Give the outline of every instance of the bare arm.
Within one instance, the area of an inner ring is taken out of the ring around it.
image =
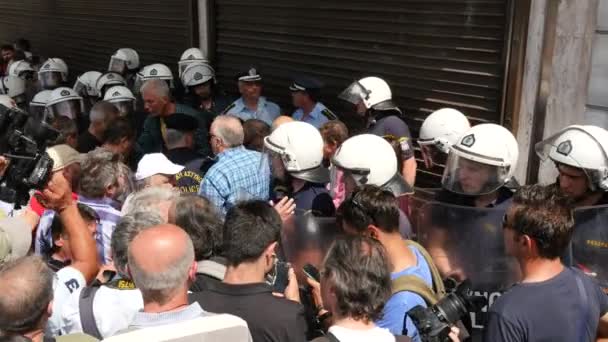
[[[412,157],[408,159],[403,161],[402,168],[402,173],[405,180],[409,185],[413,187],[415,184],[416,177],[417,163],[416,158]]]
[[[598,341],[608,341],[608,312],[601,317],[599,322],[598,325],[598,333],[597,338],[598,336]]]

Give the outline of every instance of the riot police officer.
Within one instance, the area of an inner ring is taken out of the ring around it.
[[[114,104],[117,108],[121,116],[127,117],[131,118],[135,105],[135,97],[131,91],[126,86],[118,85],[107,89],[103,100]]]
[[[295,79],[289,87],[291,92],[293,105],[298,109],[291,116],[296,120],[309,123],[319,129],[322,125],[328,121],[337,119],[337,116],[332,112],[322,103],[318,101],[322,85],[320,81],[310,77],[301,76]]]
[[[169,86],[169,88],[173,90],[175,87],[174,79],[173,75],[171,71],[166,65],[159,63],[148,65],[142,68],[137,74],[134,87],[134,92],[139,93],[141,87],[145,81],[153,79],[158,79],[166,81]]]
[[[88,71],[78,76],[73,88],[76,93],[82,97],[85,105],[85,111],[89,112],[92,107],[98,100],[100,96],[97,87],[97,81],[102,75],[102,73],[97,71]]]
[[[29,111],[32,116],[37,119],[43,121],[47,120],[46,107],[49,100],[50,96],[52,92],[51,90],[42,90],[35,95],[30,102],[29,107],[30,111]]]
[[[40,86],[44,89],[52,90],[65,84],[68,80],[68,68],[66,63],[62,59],[58,58],[49,58],[41,67],[38,73],[38,77],[40,84]]]
[[[335,207],[326,186],[329,181],[329,170],[322,165],[323,155],[323,140],[319,131],[310,124],[302,122],[289,122],[280,126],[264,139],[264,146],[271,164],[271,171],[275,181],[275,199],[280,200],[278,183],[284,186],[285,195],[294,199],[297,213],[301,214],[311,212],[317,216],[331,217],[335,215]]]
[[[181,79],[186,68],[192,64],[199,63],[208,64],[209,61],[202,51],[199,48],[193,47],[188,49],[183,52],[178,63],[178,75]]]
[[[401,151],[403,155],[403,165],[399,166],[406,181],[412,186],[415,184],[417,164],[415,160],[411,134],[409,128],[402,118],[403,115],[401,111],[393,101],[390,87],[383,79],[376,77],[366,77],[354,82],[339,95],[340,98],[356,106],[357,113],[364,118],[368,133],[383,136],[391,135],[395,137],[400,141]]]
[[[134,49],[130,48],[120,48],[111,56],[107,71],[117,73],[123,76],[127,82],[127,86],[131,89],[133,89],[136,74],[139,70],[140,64],[140,59],[138,53]]]
[[[426,167],[430,169],[436,163],[444,164],[451,146],[457,142],[457,141],[471,126],[466,116],[458,110],[450,108],[442,108],[427,116],[421,126],[417,142],[420,147],[421,152]]]
[[[209,123],[218,115],[223,112],[230,103],[229,99],[223,95],[218,87],[214,69],[209,64],[202,62],[190,62],[181,75],[181,80],[183,85],[187,90],[192,106],[200,110],[210,119]]]
[[[82,97],[77,94],[73,89],[66,87],[59,87],[51,92],[46,107],[49,114],[51,117],[65,116],[73,120],[77,120],[84,112],[84,107]]]
[[[127,82],[121,74],[113,72],[109,72],[102,75],[97,79],[96,84],[96,88],[99,98],[103,99],[107,90],[111,87],[120,85],[122,86],[126,86]]]

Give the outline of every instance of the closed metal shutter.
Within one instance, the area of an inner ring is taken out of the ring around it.
[[[175,71],[177,67],[177,61],[184,50],[191,46],[195,39],[193,27],[194,14],[192,0],[157,1],[93,0],[86,1],[76,0],[22,0],[16,1],[0,0],[0,41],[12,42],[17,38],[24,37],[31,41],[34,52],[50,57],[60,57],[66,61],[70,69],[71,78],[85,71],[92,70],[106,70],[110,56],[117,48],[130,47],[138,51],[142,65],[154,63],[165,63]]]
[[[240,68],[256,65],[263,75],[266,95],[280,104],[285,113],[291,113],[290,96],[287,87],[293,74],[304,73],[316,76],[326,84],[322,100],[352,127],[357,127],[350,111],[336,96],[352,81],[363,76],[380,76],[390,84],[396,101],[408,116],[408,122],[415,137],[423,118],[434,110],[447,106],[457,108],[466,114],[475,122],[501,122],[503,84],[507,50],[509,4],[507,0],[485,1],[423,0],[419,1],[407,0],[350,1],[328,0],[291,1],[279,0],[215,0],[216,59],[219,78],[227,89],[236,90],[234,76]],[[433,170],[420,170],[417,183],[424,186],[437,185],[441,169]]]

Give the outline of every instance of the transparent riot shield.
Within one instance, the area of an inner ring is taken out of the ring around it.
[[[572,266],[579,268],[588,275],[598,280],[601,286],[607,291],[608,287],[608,205],[596,206],[580,208],[574,211],[575,225],[573,236],[571,242],[571,254]]]
[[[503,292],[520,279],[519,268],[515,259],[506,255],[503,234],[502,222],[505,212],[505,208],[479,208],[454,205],[416,198],[410,198],[410,204],[412,211],[412,221],[418,240],[428,251],[444,279],[451,278],[459,282],[468,279],[471,283],[474,294],[487,298],[487,305],[478,312],[470,313],[473,341],[481,341],[482,330],[487,318],[487,309]]]

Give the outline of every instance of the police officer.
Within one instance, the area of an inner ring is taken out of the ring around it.
[[[58,58],[49,58],[41,67],[38,73],[38,77],[40,84],[40,86],[44,89],[52,90],[65,84],[68,80],[68,68],[66,63],[62,59]]]
[[[261,96],[262,90],[262,77],[258,72],[256,68],[251,67],[247,71],[237,75],[238,86],[241,97],[226,108],[222,114],[227,114],[235,116],[244,121],[254,118],[261,120],[272,126],[273,120],[279,116],[281,112],[280,107],[276,104],[268,100],[263,96]]]
[[[307,122],[319,129],[322,125],[328,121],[337,119],[336,115],[328,109],[325,105],[318,101],[322,84],[316,79],[309,77],[302,76],[295,79],[289,88],[291,92],[293,105],[298,109],[291,115],[295,120]]]
[[[430,169],[437,163],[444,164],[451,146],[456,143],[461,136],[471,127],[469,122],[466,116],[458,110],[450,108],[443,108],[433,112],[427,117],[422,124],[419,133],[419,137],[417,141],[421,151],[426,167]]]
[[[198,121],[192,116],[180,113],[175,114],[168,116],[165,122],[167,128],[166,135],[166,144],[167,150],[165,154],[170,161],[179,165],[184,165],[184,169],[175,176],[177,184],[176,184],[180,191],[186,193],[198,193],[199,187],[203,177],[206,172],[216,161],[211,158],[205,158],[196,152],[194,147],[195,145],[194,133],[198,127]]]
[[[174,79],[173,75],[171,71],[166,65],[159,63],[155,63],[144,67],[137,73],[134,88],[135,93],[139,93],[141,87],[145,81],[153,79],[160,79],[166,81],[170,89],[174,89],[175,87]]]
[[[209,62],[207,58],[203,52],[199,48],[193,47],[185,50],[182,54],[178,63],[178,77],[182,78],[183,73],[188,66],[195,63],[199,63],[208,64]]]
[[[416,161],[414,157],[414,151],[411,139],[411,134],[407,125],[402,119],[402,113],[392,100],[392,93],[390,87],[383,79],[376,77],[367,77],[354,82],[339,95],[340,98],[356,106],[357,113],[364,118],[369,133],[381,136],[395,136],[400,142],[401,149],[403,156],[403,164],[399,166],[406,181],[412,186],[415,184],[416,171],[417,167]]]
[[[51,90],[42,90],[35,95],[31,100],[29,109],[30,109],[29,113],[33,115],[37,120],[46,120],[46,106],[52,92]],[[51,122],[46,122],[49,123]]]
[[[271,163],[272,174],[277,182],[275,185],[280,184],[284,186],[285,195],[294,199],[297,213],[311,212],[317,216],[331,217],[335,215],[335,207],[326,186],[329,181],[329,170],[322,165],[323,155],[323,140],[318,130],[310,124],[302,122],[290,122],[280,126],[268,136],[264,138],[264,145]],[[280,196],[275,186],[275,197],[278,201]]]
[[[227,96],[223,95],[218,87],[214,69],[208,63],[198,62],[190,62],[181,75],[182,84],[186,88],[194,108],[198,108],[210,118],[209,123],[218,115],[224,111],[231,103]]]
[[[128,117],[131,118],[135,105],[135,97],[130,90],[126,86],[118,85],[107,89],[103,100],[114,104],[117,108],[119,110],[120,116]]]
[[[122,75],[118,73],[113,72],[109,72],[102,75],[97,79],[96,84],[96,88],[99,98],[103,99],[107,90],[111,87],[120,85],[125,86],[127,85],[126,81]]]
[[[50,94],[46,107],[49,115],[54,118],[61,116],[65,116],[77,122],[84,112],[84,106],[82,98],[73,89],[66,87],[60,87],[53,90]]]
[[[76,93],[82,97],[85,105],[85,111],[89,112],[92,107],[98,100],[100,96],[97,87],[97,81],[102,75],[102,73],[97,71],[88,71],[78,76],[73,88]]]
[[[130,48],[120,48],[111,56],[107,72],[114,72],[122,75],[125,79],[129,88],[133,89],[134,84],[136,75],[139,70],[140,66],[140,59],[138,53],[134,49]]]

